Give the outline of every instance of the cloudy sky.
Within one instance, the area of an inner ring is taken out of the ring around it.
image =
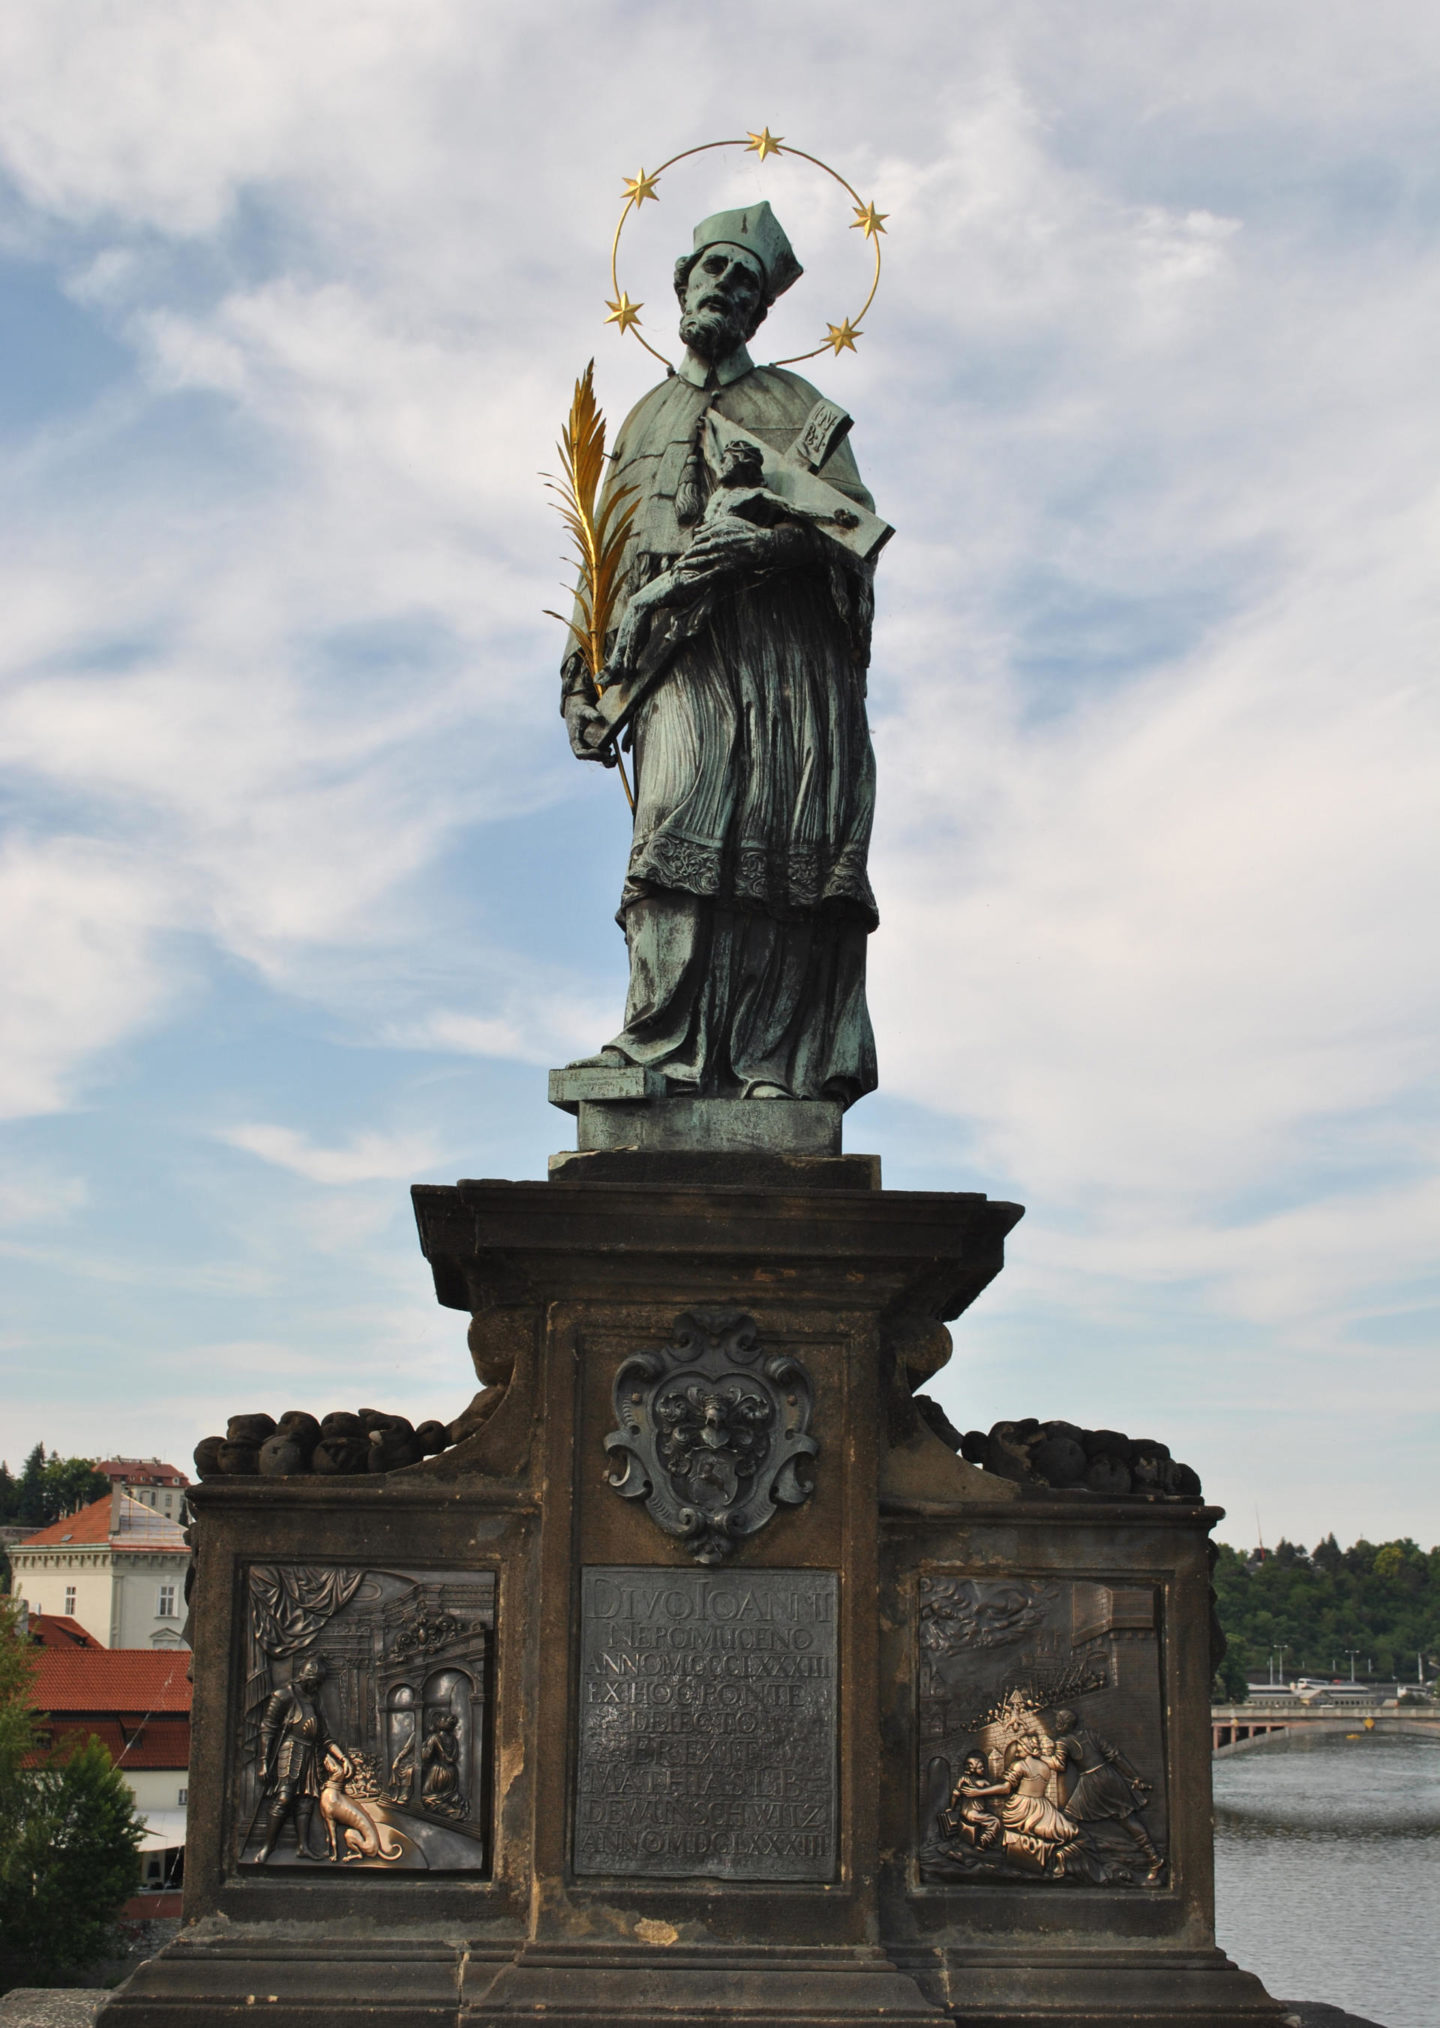
[[[1437,1536],[1437,700],[1440,12],[1398,0],[1049,2],[730,0],[724,8],[615,0],[12,0],[0,21],[0,494],[0,975],[1,1451],[122,1449],[174,1457],[237,1409],[376,1404],[447,1416],[470,1394],[461,1318],[436,1308],[407,1207],[411,1180],[541,1173],[570,1124],[544,1104],[544,1072],[617,1026],[625,958],[612,918],[627,837],[618,783],[570,761],[554,708],[561,536],[538,477],[585,358],[617,422],[655,368],[602,320],[621,180],[687,146],[763,126],[834,163],[889,215],[885,282],[856,354],[806,369],[856,415],[856,456],[890,521],[871,695],[881,778],[871,983],[883,1088],[847,1121],[847,1146],[881,1152],[891,1187],[978,1189],[1027,1204],[1005,1274],[962,1323],[939,1395],[962,1426],[1030,1412],[1164,1436],[1231,1511],[1226,1538]],[[756,345],[764,359],[802,351],[863,296],[865,253],[843,203],[804,164],[729,153],[676,169],[626,237],[623,279],[663,345],[669,264],[704,211],[768,195],[808,266]]]

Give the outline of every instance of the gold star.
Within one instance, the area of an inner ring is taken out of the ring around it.
[[[832,324],[827,327],[827,337],[824,342],[830,346],[837,357],[843,349],[855,350],[855,339],[864,334],[859,328],[853,327],[847,317],[839,327]]]
[[[607,302],[608,315],[604,321],[617,325],[622,335],[633,326],[640,323],[639,311],[644,305],[633,303],[626,292],[622,290],[617,300]]]
[[[856,216],[852,223],[852,229],[862,229],[867,239],[885,231],[884,220],[890,215],[879,213],[873,202],[866,206],[856,205]]]
[[[772,137],[767,126],[759,133],[750,132],[746,152],[756,152],[762,162],[768,154],[782,152],[781,138]]]
[[[625,194],[637,207],[648,198],[658,202],[655,193],[659,178],[658,175],[647,175],[642,166],[637,176],[624,181]]]

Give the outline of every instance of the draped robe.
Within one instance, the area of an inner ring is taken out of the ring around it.
[[[864,707],[872,599],[870,570],[822,532],[791,535],[782,567],[744,572],[707,596],[705,616],[640,707],[632,724],[637,796],[633,838],[619,916],[629,947],[630,979],[624,1027],[609,1045],[629,1060],[665,1073],[671,1091],[744,1098],[759,1084],[775,1085],[793,1098],[834,1098],[846,1106],[876,1085],[874,1040],[865,997],[866,939],[878,920],[866,870],[874,797],[874,762]],[[708,374],[693,358],[643,398],[621,427],[608,487],[631,486],[639,503],[626,558],[624,600],[683,555],[695,533],[695,487],[706,488],[697,427],[709,407],[783,453],[821,397],[801,376],[776,367],[753,367],[743,347]],[[839,445],[820,476],[853,500],[872,508],[847,444]]]

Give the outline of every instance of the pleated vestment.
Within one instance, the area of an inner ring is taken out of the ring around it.
[[[876,1085],[875,1048],[865,995],[866,940],[878,919],[866,867],[874,804],[874,763],[865,710],[871,595],[870,573],[827,537],[811,530],[799,564],[742,579],[715,598],[707,619],[683,646],[632,722],[638,808],[620,913],[630,952],[630,982],[624,1027],[611,1043],[630,1060],[665,1072],[672,1090],[741,1098],[758,1083],[777,1086],[794,1098],[837,1098],[847,1105]],[[676,515],[677,494],[705,478],[697,462],[698,425],[708,407],[784,452],[820,398],[810,383],[783,368],[752,368],[742,351],[704,388],[683,373],[668,378],[637,404],[620,431],[609,486],[632,486],[639,502],[627,558],[626,595],[669,568],[694,536]],[[839,446],[821,475],[838,490],[871,508],[847,443]]]

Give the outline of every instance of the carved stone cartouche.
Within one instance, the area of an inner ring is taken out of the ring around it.
[[[635,1354],[620,1365],[612,1391],[617,1426],[604,1441],[615,1462],[609,1482],[624,1499],[643,1499],[656,1526],[681,1540],[697,1562],[714,1565],[727,1560],[740,1540],[767,1524],[780,1504],[798,1505],[809,1498],[814,1486],[799,1475],[800,1462],[818,1455],[819,1444],[809,1432],[813,1398],[809,1378],[799,1361],[785,1354],[766,1354],[757,1342],[754,1321],[739,1312],[695,1310],[678,1319],[671,1346]]]

